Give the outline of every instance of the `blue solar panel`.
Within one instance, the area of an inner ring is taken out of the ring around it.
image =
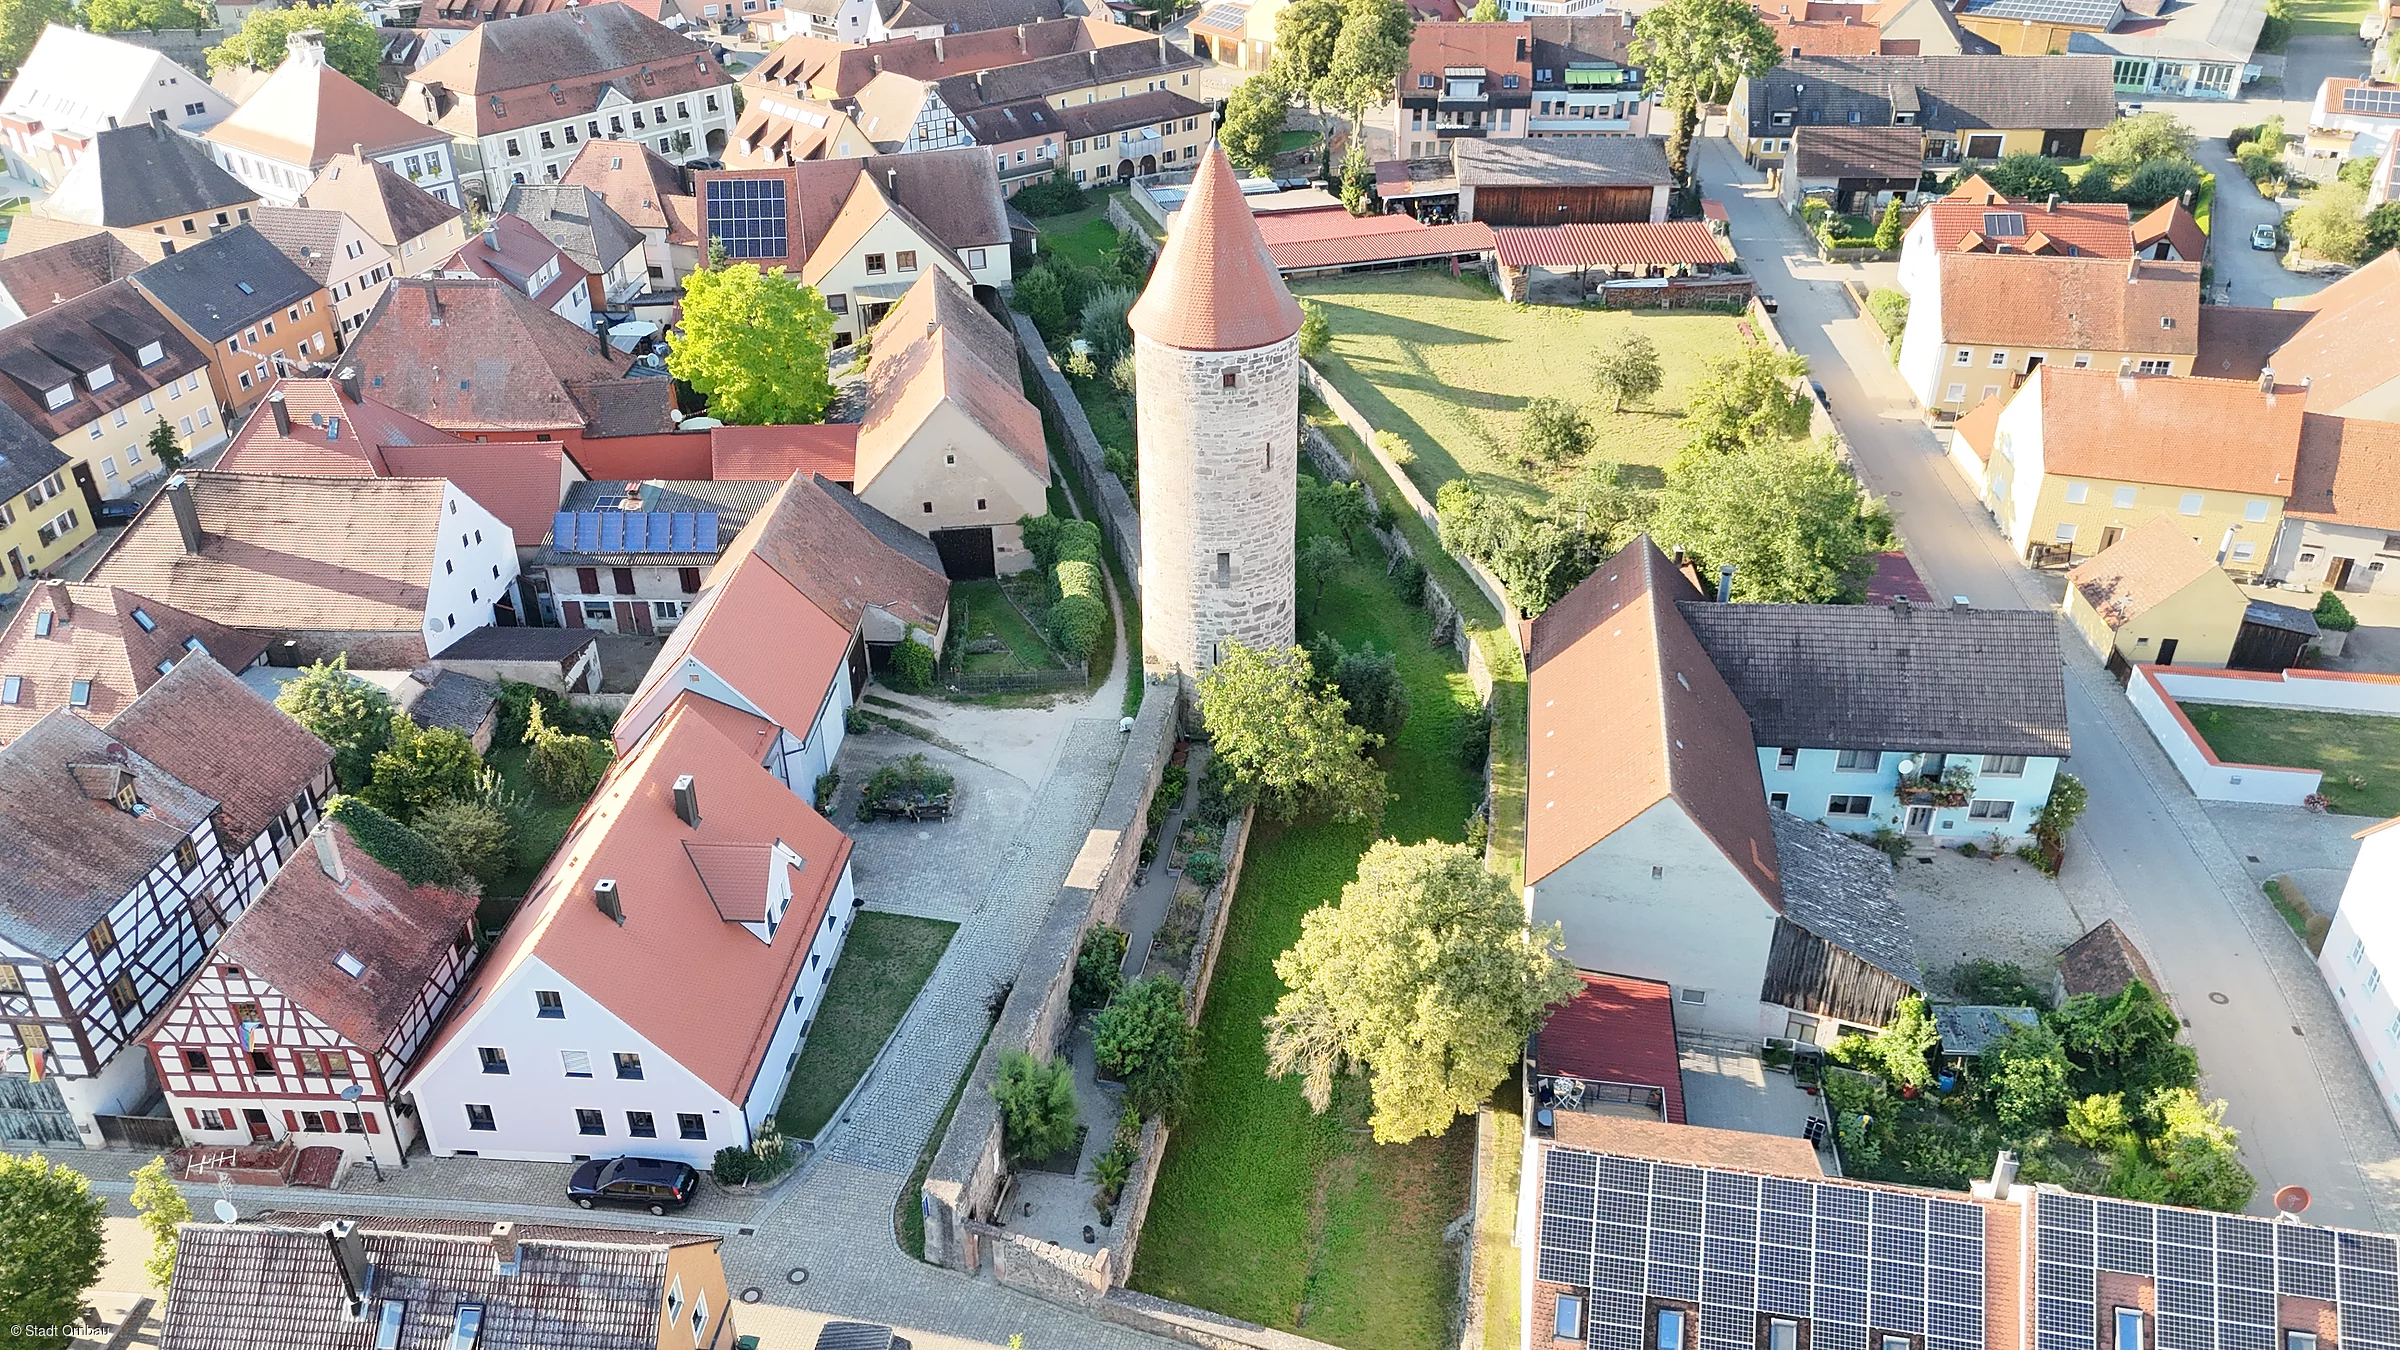
[[[705,183],[706,218],[709,237],[723,245],[729,258],[738,259],[782,259],[788,254],[785,184],[781,178],[712,178]]]
[[[709,554],[717,551],[719,542],[718,515],[713,512],[559,512],[554,517],[553,537],[560,552],[615,554]]]

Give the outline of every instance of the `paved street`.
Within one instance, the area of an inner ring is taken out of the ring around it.
[[[2074,772],[2091,788],[2091,809],[2073,838],[2062,888],[2084,918],[2116,917],[2136,933],[2186,1021],[2203,1062],[2205,1091],[2229,1101],[2228,1123],[2242,1131],[2244,1160],[2259,1179],[2257,1211],[2282,1184],[2303,1184],[2317,1197],[2311,1219],[2385,1230],[2400,1220],[2400,1143],[2305,954],[2248,878],[2241,861],[2174,772],[2106,674],[2070,634],[2065,639]],[[1735,247],[1781,304],[1779,328],[1822,380],[1869,489],[1887,497],[1915,562],[1938,596],[1964,595],[1984,607],[2052,608],[2055,583],[2019,566],[1950,467],[1883,354],[1881,336],[1851,308],[1838,286],[1848,269],[1823,265],[1724,141],[1706,141],[1696,159],[1710,194],[1727,202]]]

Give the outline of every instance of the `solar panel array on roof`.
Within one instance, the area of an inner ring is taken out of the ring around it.
[[[2023,238],[2027,235],[2026,218],[2022,212],[1995,212],[1985,212],[1983,233],[1986,238]]]
[[[2400,87],[2354,87],[2342,91],[2341,111],[2384,115],[2400,115]]]
[[[1965,12],[1981,18],[2056,23],[2066,25],[2106,29],[2115,21],[2118,11],[2118,0],[1970,0]]]
[[[1760,1316],[1807,1319],[1812,1350],[1869,1350],[1869,1330],[1916,1335],[1928,1350],[1980,1350],[1984,1345],[1984,1214],[1973,1203],[1893,1190],[1774,1177],[1555,1148],[1546,1155],[1538,1259],[1538,1278],[1590,1290],[1587,1345],[1593,1350],[1645,1350],[1647,1298],[1698,1304],[1700,1350],[1756,1350]]]
[[[2157,1350],[2278,1350],[2277,1296],[2290,1295],[2337,1303],[2344,1350],[2389,1350],[2400,1345],[2400,1243],[2392,1238],[2265,1220],[2044,1192],[2036,1194],[2037,1350],[2094,1350],[2097,1325],[2097,1271],[2152,1277],[2155,1281]]]
[[[781,178],[711,178],[705,184],[706,221],[710,237],[724,246],[728,257],[735,259],[782,258],[788,253],[785,184]]]
[[[719,520],[716,512],[560,512],[555,514],[553,532],[554,547],[560,552],[613,554],[620,553],[681,554],[718,552]]]

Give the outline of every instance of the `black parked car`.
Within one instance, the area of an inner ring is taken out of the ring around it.
[[[145,503],[140,499],[133,497],[104,499],[95,511],[96,523],[103,528],[128,524],[138,515]]]
[[[687,1205],[698,1190],[699,1174],[690,1164],[635,1156],[589,1160],[578,1167],[568,1183],[567,1194],[579,1207],[589,1209],[600,1203],[631,1205],[658,1216]]]

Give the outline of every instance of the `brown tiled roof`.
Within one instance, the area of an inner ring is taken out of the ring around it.
[[[394,282],[351,342],[346,357],[365,377],[369,396],[445,431],[542,430],[589,426],[605,435],[668,430],[669,381],[623,379],[629,362],[613,355],[597,337],[527,299],[503,283],[487,279],[405,278]]]
[[[763,167],[838,156],[846,149],[855,154],[873,147],[867,132],[836,105],[772,90],[753,92],[726,150],[726,163],[734,168]]]
[[[2039,397],[2044,471],[2048,473],[2285,497],[2292,491],[2304,407],[2315,398],[2294,385],[2278,385],[2274,394],[2262,393],[2254,382],[2174,377],[2121,377],[2111,371],[2063,369],[2054,363],[2042,365],[2020,397]]]
[[[321,286],[331,283],[335,253],[340,243],[344,221],[343,213],[320,209],[261,205],[253,210],[252,228],[274,245],[312,280]]]
[[[756,89],[804,93],[815,88],[842,100],[851,97],[879,72],[891,71],[927,81],[1108,45],[1150,40],[1149,36],[1101,19],[1057,18],[1001,28],[865,44],[847,43],[825,38],[796,37],[781,44],[743,74],[742,84]]]
[[[82,712],[101,723],[130,707],[138,695],[161,680],[160,663],[183,663],[195,639],[209,655],[235,669],[247,667],[267,647],[265,638],[237,631],[114,586],[49,580],[31,589],[0,636],[0,674],[20,680],[17,702],[0,706],[0,743],[15,738],[52,709],[69,705],[74,682],[90,681],[89,696]],[[36,635],[47,614],[49,634]]]
[[[1176,215],[1145,290],[1128,315],[1133,330],[1156,343],[1185,350],[1222,351],[1264,348],[1294,336],[1302,316],[1265,245],[1223,150],[1212,143],[1198,168],[1190,194]]]
[[[2336,412],[2353,400],[2400,378],[2400,292],[2400,252],[2388,252],[2323,290],[2288,307],[2309,311],[2314,316],[2274,353],[2271,363],[2280,380],[2313,380],[2311,402],[2320,409]]]
[[[889,345],[876,346],[867,413],[857,432],[854,480],[863,489],[888,468],[923,422],[944,404],[956,409],[984,430],[1032,476],[1036,491],[1049,480],[1049,464],[1039,411],[1023,396],[1013,360],[996,367],[976,352],[974,339],[942,324],[929,332],[912,316],[912,323],[893,330]],[[922,281],[908,293],[913,299],[927,288]],[[954,285],[936,268],[927,279],[940,276],[944,285]],[[888,324],[902,315],[898,306]]]
[[[142,882],[146,875],[209,817],[216,803],[69,710],[59,707],[0,749],[0,938],[45,958],[61,955]],[[110,797],[121,774],[129,774],[143,812],[121,810]]]
[[[1780,910],[1783,902],[1774,838],[1748,717],[1675,604],[1702,598],[1644,534],[1532,622],[1528,656],[1531,740],[1526,881],[1537,883],[1665,798],[1672,797],[1770,906]],[[1613,711],[1606,719],[1591,714],[1602,705]]]
[[[396,249],[404,242],[418,238],[461,215],[459,208],[446,204],[383,163],[344,151],[325,161],[297,204],[302,206],[343,211],[357,221],[368,235],[387,248]]]
[[[799,272],[803,284],[818,285],[838,267],[849,252],[876,226],[887,219],[896,220],[927,247],[963,271],[965,263],[948,244],[903,205],[893,200],[872,175],[857,175],[838,213]]]
[[[2068,572],[2067,582],[2113,631],[2217,570],[2213,558],[2174,517],[2163,514],[2125,533],[2111,546]],[[2224,588],[2230,603],[2239,604],[2239,594],[2228,581]]]
[[[363,1222],[356,1233],[378,1279],[377,1296],[403,1302],[397,1350],[448,1350],[458,1307],[471,1303],[484,1309],[480,1345],[545,1347],[549,1350],[658,1350],[670,1251],[695,1239],[620,1230],[549,1231],[527,1238],[517,1272],[503,1276],[488,1223],[462,1233],[457,1224],[378,1218]],[[158,1343],[165,1350],[222,1350],[234,1346],[308,1346],[315,1350],[368,1350],[377,1344],[378,1318],[349,1316],[346,1284],[323,1226],[290,1214],[291,1226],[188,1224],[179,1232],[179,1275],[166,1301]]]
[[[440,444],[386,447],[383,453],[392,478],[445,478],[508,526],[520,548],[536,547],[548,537],[567,483],[584,477],[560,442],[516,442],[497,447],[469,442],[448,442]]]
[[[872,175],[881,189],[937,242],[953,250],[1007,247],[1009,236],[992,155],[979,148],[963,146],[898,155],[880,155],[805,162],[770,168],[696,173],[695,192],[704,229],[706,183],[718,178],[781,179],[786,185],[788,255],[754,260],[763,268],[780,265],[797,275],[836,223],[861,176]]]
[[[2279,348],[2309,321],[2309,313],[2292,309],[2211,305],[2202,307],[2199,318],[2200,338],[2192,374],[2205,377],[2253,381]]]
[[[930,633],[939,629],[948,604],[948,580],[930,543],[824,479],[794,476],[736,536],[710,577],[711,585],[754,554],[845,630],[855,632],[868,607],[878,607]]]
[[[2155,209],[2132,226],[2133,243],[2137,251],[2147,252],[2160,241],[2168,242],[2178,256],[2187,260],[2198,260],[2207,247],[2207,237],[2191,211],[2178,200],[2171,200]]]
[[[54,439],[84,427],[111,411],[130,408],[170,383],[206,368],[208,357],[150,303],[129,278],[110,283],[68,302],[30,313],[25,321],[0,329],[0,398],[43,434]],[[106,362],[115,381],[92,392],[86,374]],[[54,410],[48,405],[47,390],[71,384],[73,399]],[[141,347],[156,342],[162,358],[145,367],[138,362]],[[212,397],[204,380],[195,393],[203,400]],[[161,396],[158,407],[167,410],[171,403]]]
[[[762,718],[683,691],[647,737],[613,768],[579,816],[420,1064],[429,1064],[454,1043],[504,981],[528,960],[538,960],[588,994],[688,1071],[734,1102],[744,1100],[762,1066],[762,1059],[848,861],[851,841],[761,766],[775,730]],[[775,942],[769,944],[723,917],[684,843],[785,846],[804,859]],[[675,812],[671,785],[686,773],[694,777],[701,807],[699,826],[687,826]],[[605,877],[618,880],[625,922],[614,923],[591,903],[592,880]],[[707,972],[708,998],[692,998],[666,971]]]
[[[1946,253],[1939,257],[1941,317],[1944,341],[2006,347],[2075,351],[2192,354],[2198,349],[2199,263],[1980,253]]]
[[[2291,515],[2337,524],[2400,533],[2400,423],[2309,414],[2304,417],[2293,489],[2285,510]]]
[[[184,474],[205,537],[200,554],[187,554],[166,492],[153,499],[100,561],[93,578],[148,595],[218,623],[260,630],[337,630],[421,634],[439,532],[445,483],[426,479],[299,478],[198,471]]]
[[[339,821],[328,819],[318,829],[330,832],[344,878],[337,882],[324,871],[316,848],[302,848],[223,936],[216,953],[262,979],[362,1049],[377,1050],[401,1030],[424,986],[465,936],[477,903],[473,896],[431,885],[413,886],[375,861]],[[353,978],[335,963],[346,952],[365,967]]]
[[[218,801],[229,849],[238,849],[260,835],[331,764],[332,748],[208,656],[198,655],[180,662],[106,725],[110,733],[187,784]]]
[[[1050,101],[1074,91],[1099,87],[1101,98],[1114,97],[1121,86],[1127,96],[1157,79],[1167,79],[1172,88],[1191,94],[1199,88],[1190,82],[1195,72],[1206,63],[1162,35],[1145,41],[1104,44],[1049,57],[985,68],[972,74],[948,76],[940,81],[942,96],[953,108],[988,107],[1033,100]]]
[[[1084,139],[1176,119],[1214,115],[1210,105],[1173,90],[1150,90],[1090,103],[1075,103],[1052,112],[1070,138]]]
[[[667,230],[673,225],[664,202],[671,197],[689,197],[682,171],[642,144],[628,141],[588,141],[563,174],[561,183],[586,187],[599,193],[620,218],[637,228]]]
[[[323,61],[296,56],[286,60],[229,117],[207,130],[206,139],[216,144],[315,170],[335,155],[361,146],[372,155],[443,142],[447,135],[413,119]]]
[[[2128,209],[2123,203],[2087,203],[2032,201],[2002,197],[1978,176],[1960,185],[1948,195],[1926,205],[1935,252],[1999,251],[1986,215],[1996,212],[2023,214],[2026,236],[2006,238],[2009,247],[2021,252],[2028,248],[2024,240],[2037,233],[2049,242],[2048,253],[2129,259],[2135,252]]]
[[[1519,75],[1518,88],[1528,95],[1532,92],[1531,26],[1523,21],[1478,22],[1423,22],[1413,29],[1407,61],[1398,83],[1398,95],[1404,99],[1420,97],[1417,75],[1430,72],[1439,79],[1446,68],[1481,68],[1490,72],[1487,94],[1500,94],[1500,78],[1507,73]]]
[[[483,24],[412,75],[401,108],[456,135],[491,135],[594,112],[612,88],[639,102],[715,89],[734,82],[702,46],[624,4],[601,4]],[[421,109],[428,96],[438,105],[438,114],[427,118]]]
[[[0,257],[0,287],[28,315],[88,293],[114,281],[121,280],[147,264],[115,235],[103,231],[75,239]]]
[[[1791,159],[1800,177],[1873,178],[1878,179],[1915,178],[1921,173],[1924,150],[1923,129],[1909,126],[1858,126],[1828,127],[1808,126],[1795,129]]]
[[[2059,959],[2060,978],[2069,997],[2086,993],[2110,998],[2136,979],[2160,994],[2164,992],[2138,947],[2113,920],[2105,920],[2060,952]]]
[[[721,426],[710,431],[712,478],[720,480],[741,479],[783,481],[795,474],[823,476],[836,482],[854,483],[859,425],[850,423],[757,427]]]

